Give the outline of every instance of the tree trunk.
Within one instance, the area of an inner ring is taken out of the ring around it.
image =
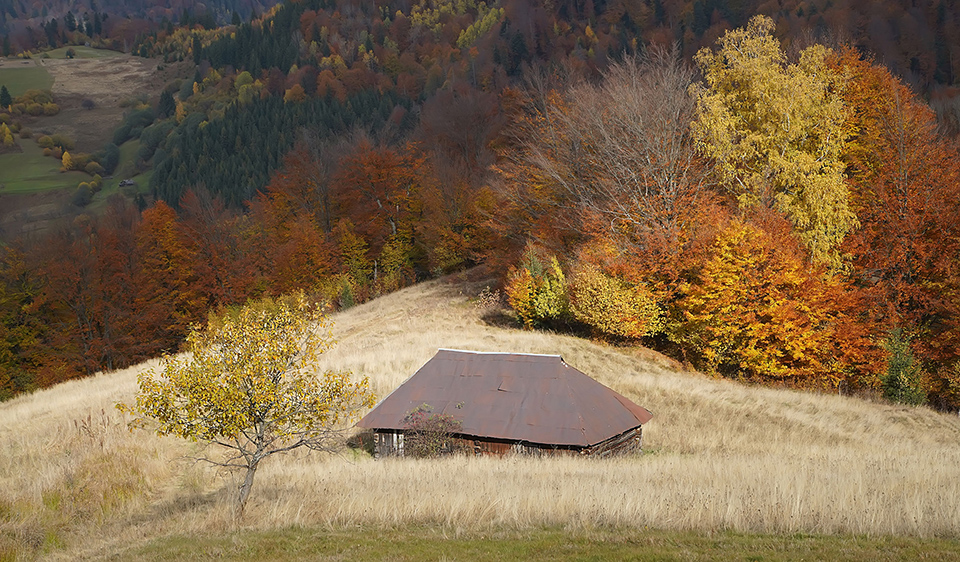
[[[259,461],[255,461],[247,467],[247,470],[244,481],[240,487],[236,515],[236,519],[239,521],[242,517],[246,503],[250,493]]]

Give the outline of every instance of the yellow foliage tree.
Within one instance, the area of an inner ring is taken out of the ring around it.
[[[249,71],[244,71],[238,74],[234,82],[234,87],[238,89],[246,85],[252,84],[255,81]]]
[[[373,406],[374,398],[366,378],[352,383],[349,373],[331,371],[315,373],[315,360],[333,344],[320,308],[308,303],[301,293],[290,297],[252,302],[238,311],[211,318],[206,328],[194,327],[186,339],[186,348],[192,354],[182,357],[166,357],[159,375],[150,370],[138,376],[139,389],[134,406],[119,404],[118,408],[135,414],[134,426],[153,426],[159,435],[170,435],[220,446],[228,451],[226,460],[204,458],[215,465],[246,471],[239,490],[237,516],[242,515],[258,467],[266,457],[301,447],[327,451],[339,443],[343,428],[355,418],[361,408]]]
[[[571,285],[570,308],[575,318],[603,334],[631,338],[638,338],[657,333],[663,328],[663,319],[653,295],[643,286],[629,284],[622,280],[606,275],[595,265],[587,265],[577,272]]]
[[[369,283],[373,268],[368,258],[369,245],[361,236],[357,234],[354,225],[348,220],[343,220],[335,227],[335,235],[338,240],[340,262],[342,266],[342,272],[348,276],[354,288],[364,287]]]
[[[413,246],[408,237],[400,234],[391,237],[384,245],[381,251],[377,265],[379,269],[377,282],[379,290],[385,293],[395,291],[409,283],[414,279],[413,265],[410,257],[413,252]]]
[[[787,216],[816,261],[836,267],[843,265],[838,247],[845,236],[858,225],[855,213],[851,210],[841,154],[847,135],[844,126],[845,110],[841,97],[842,77],[829,69],[826,60],[830,50],[817,44],[802,51],[798,63],[790,64],[773,35],[774,21],[766,16],[754,16],[746,27],[729,31],[719,41],[719,51],[704,48],[694,57],[706,80],[706,85],[695,86],[698,114],[694,129],[699,148],[704,155],[716,161],[719,174],[744,207],[761,203],[777,209]]]
[[[505,289],[509,304],[517,314],[519,318],[527,328],[532,328],[536,319],[535,310],[533,300],[536,294],[536,282],[530,271],[526,268],[521,268],[517,270],[512,271]]]
[[[3,122],[0,126],[0,143],[6,148],[12,148],[15,144],[15,140],[13,136],[12,132],[8,126]]]
[[[484,2],[480,2],[478,6],[478,13],[475,22],[462,31],[457,40],[457,45],[460,49],[465,51],[471,47],[477,40],[485,34],[503,19],[505,13],[503,8],[488,8]]]
[[[555,257],[551,258],[548,266],[533,251],[528,249],[524,255],[519,268],[512,269],[505,290],[509,303],[527,329],[563,319],[569,313],[569,305],[566,290],[566,280],[558,261]]]
[[[69,153],[70,152],[64,151],[62,155],[62,171],[68,171],[72,170],[74,166],[73,159]]]
[[[182,123],[185,118],[187,113],[184,104],[178,99],[176,102],[175,117],[178,124]]]

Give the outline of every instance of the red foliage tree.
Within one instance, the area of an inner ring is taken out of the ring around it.
[[[884,67],[863,60],[850,49],[840,55],[834,63],[850,77],[844,96],[850,109],[847,127],[854,133],[846,151],[855,209],[862,225],[847,241],[846,250],[852,255],[855,274],[864,287],[880,333],[900,326],[919,335],[913,342],[931,372],[931,399],[960,405],[960,388],[948,392],[949,381],[937,380],[939,372],[946,374],[960,358],[960,319],[957,315],[960,280],[957,257],[960,253],[960,161],[956,143],[939,135],[934,113]]]
[[[42,365],[37,380],[39,386],[47,386],[83,374],[89,374],[105,368],[118,368],[149,356],[157,351],[150,338],[143,338],[139,331],[142,320],[131,303],[139,288],[137,278],[139,270],[138,253],[132,242],[131,234],[137,225],[137,211],[115,198],[102,218],[96,220],[86,216],[79,216],[70,227],[62,229],[38,246],[36,272],[44,285],[31,307],[50,327],[45,339],[46,349],[41,361]]]
[[[135,306],[141,319],[140,336],[156,343],[162,349],[175,350],[191,324],[200,320],[209,307],[211,298],[202,290],[196,265],[198,261],[198,251],[196,242],[178,221],[176,212],[163,202],[158,202],[155,206],[143,212],[140,226],[136,233],[135,239],[140,260]]]
[[[387,147],[375,147],[369,140],[361,140],[352,153],[341,159],[333,184],[334,197],[341,217],[349,219],[355,226],[357,232],[369,244],[372,255],[377,255],[390,238],[399,236],[410,240],[414,235],[415,227],[422,214],[421,190],[424,180],[425,158],[411,147],[400,151]]]
[[[255,234],[260,231],[252,226],[252,222],[247,216],[228,210],[220,199],[212,197],[205,189],[191,189],[184,196],[180,205],[179,227],[195,245],[194,262],[190,266],[197,273],[198,289],[204,293],[212,306],[240,304],[257,295],[266,267],[259,258]]]

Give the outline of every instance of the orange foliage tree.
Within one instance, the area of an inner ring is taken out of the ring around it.
[[[251,206],[257,233],[256,239],[258,259],[263,270],[264,279],[273,294],[314,287],[324,275],[331,273],[334,267],[331,254],[334,247],[311,212],[297,207],[287,193],[273,190],[275,181],[267,194],[260,194]]]
[[[38,369],[37,384],[42,387],[84,374],[91,374],[103,368],[120,368],[158,351],[151,338],[143,338],[141,331],[145,318],[137,313],[132,303],[140,290],[138,254],[130,234],[137,226],[137,211],[114,197],[102,217],[96,219],[81,214],[69,227],[62,228],[37,248],[34,258],[36,275],[41,282],[41,289],[31,304],[32,313],[39,315],[48,326],[43,342],[45,348],[39,360],[42,366]]]
[[[481,251],[487,247],[489,240],[482,225],[484,220],[478,206],[482,186],[489,166],[493,164],[494,155],[488,144],[502,128],[504,121],[496,95],[471,88],[462,83],[449,90],[442,90],[425,102],[420,117],[420,127],[415,137],[421,150],[427,158],[432,179],[423,185],[422,194],[424,216],[420,228],[420,237],[425,247],[430,270],[446,272],[478,262]]]
[[[335,199],[343,217],[350,219],[356,226],[357,231],[370,245],[372,252],[377,254],[389,238],[399,235],[412,236],[414,223],[422,207],[419,190],[423,181],[421,174],[425,160],[411,146],[402,151],[387,147],[377,147],[364,138],[352,153],[341,159],[334,181]]]
[[[875,385],[877,351],[858,321],[858,303],[842,280],[820,268],[811,266],[785,221],[781,221],[777,236],[748,223],[733,221],[717,238],[713,254],[681,303],[686,320],[672,327],[671,338],[699,358],[699,366],[711,373],[803,387],[835,388],[842,384]]]

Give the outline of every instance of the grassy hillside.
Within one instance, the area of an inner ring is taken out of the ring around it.
[[[106,49],[100,49],[84,46],[65,46],[45,52],[46,56],[53,59],[67,59],[68,51],[73,50],[73,58],[80,59],[98,59],[122,57],[126,55],[120,52]]]
[[[61,164],[59,160],[43,155],[43,150],[31,139],[20,139],[21,153],[7,153],[0,156],[0,185],[4,186],[4,193],[32,193],[54,189],[73,189],[80,181],[89,181],[90,176],[80,172],[60,173]]]
[[[716,551],[791,560],[791,552],[821,553],[824,558],[957,557],[960,552],[960,417],[843,397],[750,387],[680,371],[674,364],[643,348],[612,348],[564,336],[501,328],[486,323],[471,297],[484,285],[448,279],[413,287],[336,315],[334,333],[340,344],[324,356],[324,365],[369,375],[379,396],[386,395],[442,347],[561,354],[566,361],[651,410],[655,417],[644,430],[645,456],[617,459],[456,458],[432,461],[374,460],[355,453],[331,457],[308,452],[270,459],[261,469],[241,528],[230,520],[236,482],[193,460],[199,445],[129,431],[112,404],[133,397],[137,372],[156,363],[72,382],[0,405],[0,515],[0,558],[15,553],[61,559],[164,559],[202,551],[234,560],[254,560],[279,552],[367,559],[390,557],[391,550],[375,539],[385,532],[388,544],[421,553],[420,558],[509,559],[541,547],[581,559],[602,551],[617,559],[642,552],[684,558]]]
[[[47,69],[37,65],[36,61],[7,58],[0,58],[0,85],[6,85],[11,96],[19,96],[30,89],[36,89],[49,90],[54,83],[54,79]]]

